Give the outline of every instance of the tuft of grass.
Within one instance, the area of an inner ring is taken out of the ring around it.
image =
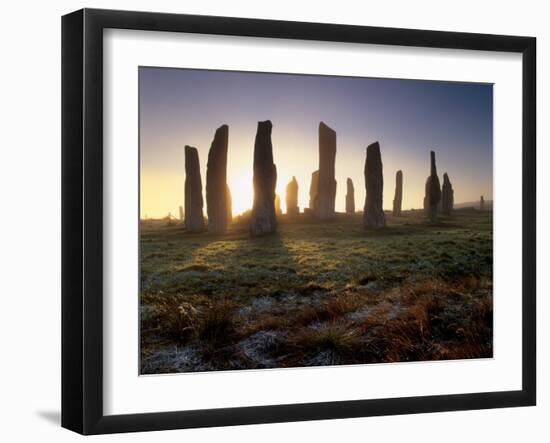
[[[291,351],[292,359],[299,361],[302,366],[309,356],[329,351],[337,356],[339,361],[343,361],[355,358],[355,355],[361,346],[361,335],[359,330],[352,327],[350,323],[340,321],[324,323],[316,328],[303,328],[295,331],[288,339],[285,344],[286,348],[283,352]]]

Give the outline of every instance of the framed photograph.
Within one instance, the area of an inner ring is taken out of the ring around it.
[[[535,38],[250,19],[84,9],[62,17],[62,256],[62,426],[83,434],[93,434],[523,406],[536,403],[536,281]]]

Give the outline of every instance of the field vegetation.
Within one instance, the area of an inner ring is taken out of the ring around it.
[[[339,214],[334,221],[320,222],[302,215],[296,219],[279,218],[278,234],[259,238],[249,237],[246,217],[238,218],[226,234],[188,233],[178,221],[142,221],[140,237],[140,302],[141,374],[177,372],[455,359],[493,357],[492,251],[492,211],[462,209],[431,224],[421,211],[405,211],[399,219],[387,214],[388,227],[377,230],[364,230],[361,221],[362,214],[349,215]]]

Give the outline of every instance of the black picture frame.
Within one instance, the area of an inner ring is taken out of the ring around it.
[[[401,29],[173,14],[83,9],[64,16],[62,20],[62,426],[83,434],[95,434],[342,418],[525,406],[536,405],[536,38],[524,37]],[[522,54],[523,75],[522,120],[523,193],[522,322],[522,389],[516,391],[476,393],[315,403],[119,415],[103,415],[102,275],[103,257],[103,87],[103,30],[108,28],[291,39],[510,52]]]

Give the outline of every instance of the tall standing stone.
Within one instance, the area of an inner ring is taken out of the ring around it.
[[[275,212],[277,216],[283,215],[282,214],[281,203],[279,194],[276,194],[275,197]]]
[[[185,146],[185,169],[186,173],[185,186],[185,226],[188,231],[193,232],[199,232],[204,230],[203,202],[202,187],[202,182],[201,178],[198,152],[196,148],[189,146]]]
[[[254,151],[253,176],[254,198],[250,226],[250,232],[252,236],[256,236],[268,234],[275,232],[277,227],[274,201],[277,176],[276,166],[273,161],[273,154],[271,137],[272,125],[271,121],[258,122]]]
[[[347,185],[346,202],[346,213],[351,214],[355,213],[355,208],[354,187],[353,182],[351,178],[347,178],[346,185]]]
[[[223,125],[217,129],[209,151],[208,157],[206,177],[206,195],[208,219],[208,230],[211,232],[221,233],[226,230],[228,218],[227,211],[227,164],[228,142],[228,125]]]
[[[483,194],[480,198],[480,210],[484,210],[485,208],[485,204],[484,197]]]
[[[312,173],[309,194],[309,209],[313,212],[315,212],[315,202],[317,195],[318,191],[319,171],[320,170],[317,170]]]
[[[182,206],[180,204],[179,209],[179,217],[180,221],[184,222],[184,211]]]
[[[443,177],[441,210],[442,214],[446,215],[450,215],[453,209],[454,205],[454,191],[451,183],[447,173],[444,173]]]
[[[365,177],[366,192],[366,196],[364,208],[363,222],[365,227],[373,227],[377,228],[384,227],[386,223],[385,216],[383,209],[383,167],[382,163],[379,143],[375,142],[367,147],[364,173]]]
[[[294,175],[292,179],[287,185],[286,188],[286,210],[288,215],[295,215],[299,214],[298,199],[298,184]]]
[[[402,208],[403,186],[403,174],[401,170],[398,170],[396,174],[396,184],[394,197],[393,204],[393,215],[398,217],[402,215]]]
[[[335,200],[337,183],[335,177],[336,136],[336,132],[321,121],[319,128],[319,165],[318,188],[316,198],[314,204],[316,216],[321,220],[332,219],[335,215]]]
[[[430,175],[427,180],[425,190],[424,207],[431,221],[435,221],[437,217],[437,214],[441,199],[441,188],[439,179],[437,175],[435,156],[435,152],[430,150],[430,158],[431,162],[430,167]]]

